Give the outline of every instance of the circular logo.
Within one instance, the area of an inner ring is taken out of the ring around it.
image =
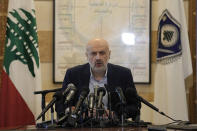
[[[170,47],[176,44],[177,41],[179,37],[179,35],[178,31],[176,27],[170,24],[165,24],[167,25],[163,25],[161,29],[161,42],[164,47]]]

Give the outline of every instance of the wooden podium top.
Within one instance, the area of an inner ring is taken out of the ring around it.
[[[91,127],[87,128],[73,128],[75,127],[69,128],[70,127],[66,128],[36,128],[33,124],[32,126],[28,126],[19,128],[16,128],[16,130],[33,130],[38,131],[43,130],[58,131],[149,131],[147,127],[117,127],[101,128],[89,128]],[[156,130],[153,131],[182,131],[184,130],[172,129],[167,129],[165,130],[160,129]],[[149,130],[152,131],[154,130]]]
[[[0,128],[0,130],[33,130],[37,131],[42,130],[59,131],[147,131],[149,130],[145,127],[118,127],[102,128],[73,128],[75,127],[69,128],[36,128],[33,124],[32,126],[20,127],[14,127]]]
[[[145,127],[112,127],[108,128],[62,128],[50,129],[48,130],[55,131],[147,131],[149,130]],[[36,130],[34,129],[39,130],[44,130],[42,129],[37,129],[34,127],[35,128],[30,128],[31,131],[31,129]]]
[[[188,128],[182,129],[182,130],[177,128],[167,129],[162,128],[162,126],[155,126],[155,127],[151,129],[153,130],[147,130],[149,129],[146,127],[131,127],[133,126],[127,127],[114,127],[98,128],[90,128],[92,127],[85,128],[87,127],[81,128],[68,127],[64,128],[36,128],[35,125],[32,125],[28,126],[14,127],[4,128],[0,128],[0,130],[34,130],[36,131],[43,130],[60,131],[179,131],[192,130],[192,131],[197,129],[196,127],[197,125],[195,125],[195,128],[191,129],[190,128],[186,129]],[[149,128],[150,129],[150,126]]]

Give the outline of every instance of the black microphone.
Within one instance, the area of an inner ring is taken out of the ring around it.
[[[141,104],[137,97],[137,91],[133,88],[128,87],[127,89],[126,87],[125,94],[125,99],[126,103],[124,105],[123,102],[119,103],[117,103],[115,107],[116,107],[116,112],[119,117],[121,116],[122,122],[123,120],[122,124],[124,121],[124,117],[127,118],[132,118],[132,120],[136,121],[140,121],[138,120],[140,113]],[[119,96],[120,98],[120,94],[117,93]],[[124,100],[124,97],[123,98]]]
[[[111,102],[111,93],[112,91],[110,87],[108,87],[110,86],[106,84],[104,85],[107,92],[108,98],[108,104],[109,112],[108,119],[111,120],[112,118],[112,113],[111,110],[112,112],[111,105],[112,105]]]
[[[68,87],[70,89],[68,95],[66,96],[64,104],[68,104],[68,102],[72,99],[75,94],[77,90],[77,88],[73,85],[75,84],[69,84]]]
[[[151,108],[156,111],[159,112],[159,109],[150,103],[140,96],[138,96],[139,101],[143,103]]]
[[[97,93],[98,94],[97,92],[99,87],[98,86],[94,86],[94,97],[96,105],[97,105],[98,99]]]
[[[45,107],[37,118],[36,120],[40,119],[48,110],[49,108],[53,106],[53,105],[56,101],[61,99],[63,96],[61,91],[57,91],[53,96],[53,98],[49,104]]]
[[[122,88],[118,87],[114,90],[117,92],[117,93],[120,99],[122,104],[125,105],[126,103],[126,99],[123,93]]]
[[[99,87],[97,91],[98,97],[98,101],[97,108],[101,108],[102,104],[103,96],[105,96],[106,92],[105,88],[104,87],[100,87],[100,89]]]
[[[95,97],[94,93],[91,93],[89,96],[89,101],[88,108],[91,110],[89,111],[93,111],[95,101]]]
[[[132,96],[137,97],[137,100],[143,103],[152,109],[164,116],[174,121],[178,121],[174,119],[167,115],[163,112],[159,111],[159,109],[150,103],[146,100],[140,96],[138,95],[136,90],[131,88],[127,88],[127,90],[126,91],[128,96]]]
[[[128,99],[131,101],[135,100],[133,101],[136,101],[135,98],[138,98],[136,99],[148,106],[154,110],[158,112],[160,110],[153,105],[140,96],[138,95],[136,90],[131,88],[127,88],[126,91],[128,98],[130,95],[131,99]],[[134,99],[132,100],[132,96],[133,98]]]

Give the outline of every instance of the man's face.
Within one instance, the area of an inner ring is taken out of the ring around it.
[[[104,44],[92,44],[94,45],[89,45],[87,49],[86,55],[92,70],[96,72],[103,71],[105,71],[107,66],[108,61],[110,57],[110,52],[108,46]]]

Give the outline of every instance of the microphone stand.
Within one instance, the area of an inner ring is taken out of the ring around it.
[[[124,113],[124,107],[126,104],[122,98],[121,101],[121,125],[122,127],[125,126],[125,122]]]
[[[53,129],[60,127],[59,126],[58,124],[57,126],[57,123],[54,119],[54,109],[52,105],[51,110],[51,124],[48,125],[44,128]]]
[[[111,91],[107,90],[108,96],[108,103],[109,111],[108,120],[108,124],[110,124],[110,126],[112,125],[113,126],[117,124],[112,116],[112,111],[111,107],[112,109],[111,98]],[[109,125],[108,125],[108,126],[109,126]]]
[[[176,121],[180,121],[181,120],[176,120],[167,115],[163,112],[162,112],[156,107],[150,103],[140,96],[139,95],[137,96],[141,103],[142,102],[143,103],[152,109],[164,116],[172,120],[173,121],[178,122]]]
[[[124,105],[122,99],[121,101],[121,125],[123,128],[124,124]]]
[[[109,85],[105,84],[105,86],[108,96],[108,106],[109,112],[107,124],[109,126],[113,126],[118,124],[117,121],[117,119],[116,121],[113,115],[112,117],[112,102],[111,104],[112,98],[111,100],[112,96],[112,92],[113,92],[112,88],[109,87]]]
[[[52,105],[51,110],[51,123],[53,126],[54,122],[54,110]]]
[[[107,92],[108,96],[108,102],[109,114],[108,119],[111,120],[112,120],[112,116],[111,105],[111,91],[108,85],[106,83],[104,86]]]

